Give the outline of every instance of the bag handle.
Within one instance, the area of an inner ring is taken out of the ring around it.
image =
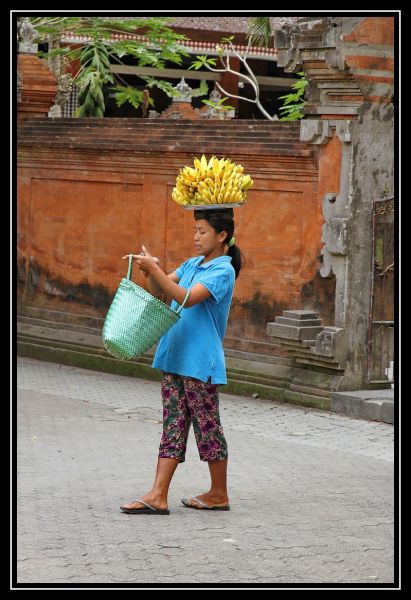
[[[133,256],[131,253],[129,256],[129,262],[127,275],[127,279],[131,280],[132,270],[132,264]]]
[[[182,309],[186,303],[190,295],[191,291],[191,289],[188,289],[185,297],[182,304],[180,306],[175,312],[179,315]]]
[[[133,256],[131,253],[129,256],[129,260],[127,276],[126,276],[128,280],[133,280],[131,279],[132,275],[132,266]],[[138,281],[138,275],[137,277],[137,283]]]
[[[188,289],[185,297],[182,304],[180,306],[175,312],[179,315],[182,309],[185,305],[190,295],[192,289]],[[132,263],[133,257],[131,253],[129,257],[129,262],[127,275],[127,279],[131,280],[132,272]]]

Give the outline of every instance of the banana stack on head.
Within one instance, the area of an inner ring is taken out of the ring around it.
[[[247,191],[254,183],[249,175],[244,175],[244,168],[240,165],[234,163],[228,159],[223,158],[219,159],[213,155],[208,162],[204,155],[200,159],[194,158],[194,168],[187,166],[180,170],[172,195],[173,200],[182,206],[193,205],[213,205],[233,203],[245,203]]]

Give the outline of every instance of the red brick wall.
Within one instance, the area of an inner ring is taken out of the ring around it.
[[[393,92],[394,82],[394,59],[393,55],[394,41],[394,17],[367,17],[349,34],[343,35],[342,40],[345,63],[355,77],[364,93],[364,102],[390,103]]]
[[[19,121],[31,117],[36,116],[41,117],[47,115],[50,108],[54,103],[57,90],[56,78],[49,69],[46,61],[39,59],[35,54],[17,54],[17,69],[22,77],[22,82],[21,101],[17,103],[17,117]]]
[[[127,265],[121,258],[124,254],[139,251],[142,243],[160,259],[164,269],[169,272],[195,253],[193,247],[193,212],[182,209],[171,200],[171,192],[179,168],[204,152],[227,156],[241,163],[255,181],[246,206],[235,210],[236,239],[246,259],[246,265],[237,281],[226,341],[228,346],[265,352],[276,351],[265,331],[265,324],[289,308],[306,308],[315,298],[300,295],[305,285],[319,290],[318,275],[322,218],[316,150],[298,141],[299,124],[274,124],[242,121],[199,124],[179,121],[179,125],[165,121],[114,119],[94,120],[91,126],[82,125],[87,120],[34,121],[19,132],[18,213],[20,288],[20,310],[26,314],[33,307],[57,310],[68,320],[73,313],[104,317],[120,279],[126,275]],[[331,141],[328,150],[330,162],[322,173],[321,188],[330,191],[326,178],[338,179],[333,162],[339,154]],[[326,321],[330,322],[332,300],[327,300],[321,308]],[[172,130],[176,141],[172,151],[169,139]],[[144,283],[144,278],[136,272],[133,280]]]

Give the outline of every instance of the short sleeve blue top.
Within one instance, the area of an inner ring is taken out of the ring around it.
[[[211,260],[203,264],[204,256],[191,258],[175,269],[179,279],[179,285],[188,289],[199,283],[203,285],[211,292],[211,296],[205,300],[191,307],[183,309],[180,314],[181,318],[160,339],[154,358],[152,366],[164,371],[195,378],[205,382],[210,381],[214,384],[223,384],[227,383],[224,351],[222,343],[225,334],[235,281],[235,271],[231,264],[231,257],[224,255]],[[173,300],[170,308],[177,309],[178,303]]]

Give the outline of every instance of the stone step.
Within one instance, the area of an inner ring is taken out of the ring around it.
[[[112,147],[121,146],[126,146],[130,147],[159,145],[162,147],[172,146],[184,148],[188,146],[231,147],[233,146],[245,149],[249,147],[271,147],[285,150],[300,151],[305,151],[310,150],[302,143],[293,141],[287,138],[280,139],[273,137],[259,137],[247,138],[237,136],[235,140],[228,141],[226,136],[216,136],[208,137],[190,136],[189,138],[176,136],[158,137],[137,135],[133,136],[102,135],[98,136],[91,134],[72,135],[66,134],[59,135],[54,132],[50,136],[47,132],[42,135],[23,135],[19,136],[19,145],[23,145],[42,142],[43,144],[64,143],[65,145],[72,144],[90,145],[94,144],[100,147],[104,144]]]
[[[30,327],[34,333],[37,328],[42,328],[57,329],[63,331],[73,331],[79,333],[84,333],[97,336],[101,336],[101,327],[99,328],[82,325],[71,323],[64,323],[64,329],[61,323],[38,318],[19,315],[17,319],[17,331],[30,331]],[[104,322],[102,318],[100,322]]]
[[[283,316],[287,318],[302,320],[311,319],[317,319],[318,317],[318,313],[308,310],[287,310],[283,311]]]
[[[266,333],[271,336],[280,338],[284,338],[294,340],[311,340],[319,333],[323,331],[323,327],[319,326],[309,327],[302,326],[298,327],[287,325],[281,325],[277,323],[267,323]]]
[[[235,157],[245,157],[241,160],[249,160],[251,151],[255,157],[260,154],[267,155],[294,157],[302,159],[306,158],[312,160],[312,154],[310,149],[303,149],[287,145],[281,146],[276,144],[224,143],[217,141],[213,143],[205,142],[163,143],[153,140],[146,143],[135,143],[131,141],[123,142],[92,141],[60,139],[52,140],[48,139],[41,143],[41,149],[47,149],[58,148],[70,150],[80,150],[102,152],[122,152],[150,154],[169,152],[184,155],[190,155],[199,157],[204,153],[208,158],[210,154],[229,157],[235,161],[240,159]],[[33,140],[21,140],[18,148],[34,148],[37,143]]]
[[[18,340],[22,342],[62,349],[100,356],[110,357],[103,345],[101,335],[90,335],[77,331],[27,324],[18,323]],[[236,379],[246,381],[268,385],[274,384],[278,387],[286,387],[285,383],[288,366],[260,360],[259,356],[244,353],[234,352],[234,356],[230,351],[225,351],[227,372],[234,374]],[[156,346],[155,346],[134,360],[139,363],[151,364]]]
[[[330,403],[330,407],[333,412],[341,413],[348,416],[384,422],[394,424],[394,389],[381,389],[379,390],[364,390],[337,392],[331,393]]]
[[[302,326],[306,327],[311,326],[321,326],[321,320],[317,318],[318,319],[294,319],[280,316],[275,318],[275,323],[300,327]]]
[[[257,360],[262,363],[267,363],[275,365],[286,366],[292,366],[292,360],[287,358],[265,354],[259,352],[255,352],[245,351],[229,348],[224,347],[225,356],[230,358],[237,359],[245,361],[255,361]]]
[[[103,356],[95,353],[82,352],[69,348],[60,348],[50,345],[35,343],[35,341],[17,340],[17,350],[19,356],[28,356],[33,358],[95,370],[142,378],[150,380],[160,381],[161,373],[149,364],[133,361],[122,361],[108,355]],[[282,402],[286,402],[314,408],[329,410],[329,399],[320,396],[298,393],[273,385],[262,383],[259,377],[257,381],[243,380],[238,374],[227,371],[227,384],[220,387],[222,393],[230,393],[250,397],[256,394],[260,398]]]
[[[79,129],[71,128],[34,128],[18,129],[18,140],[38,139],[51,138],[58,138],[62,136],[69,138],[94,139],[125,141],[131,140],[136,141],[140,140],[149,141],[157,140],[170,141],[185,140],[189,139],[195,141],[208,141],[212,142],[216,140],[230,142],[243,141],[280,143],[290,143],[304,147],[308,144],[299,140],[299,136],[287,132],[265,131],[255,131],[237,130],[229,133],[225,130],[200,130],[193,127],[186,130],[168,130],[163,128],[155,131],[135,128],[131,129],[102,128],[98,129],[90,128]]]
[[[304,347],[311,348],[309,347],[315,348],[316,341],[315,339],[313,340],[303,340],[302,342],[302,346]]]
[[[50,326],[56,326],[63,329],[80,326],[81,327],[91,328],[95,331],[101,331],[104,324],[104,318],[85,314],[80,314],[58,310],[27,306],[24,315],[18,315],[18,320],[24,322],[24,319],[33,319],[41,324],[44,321],[54,323]]]
[[[101,335],[96,332],[88,332],[72,330],[63,330],[42,325],[26,323],[17,323],[17,333],[21,336],[33,338],[37,338],[40,340],[54,341],[60,343],[70,343],[86,345],[90,347],[94,347],[102,349],[104,348]]]
[[[18,335],[18,354],[25,356],[31,356],[35,358],[68,364],[105,371],[157,380],[160,376],[159,372],[151,367],[152,361],[152,356],[144,355],[130,361],[119,360],[108,354],[105,350],[66,341],[62,342],[40,338]],[[256,393],[263,398],[269,398],[281,400],[281,395],[287,386],[286,382],[257,372],[253,373],[227,368],[227,378],[228,382],[223,391],[250,395]]]
[[[60,118],[51,120],[49,117],[31,117],[21,122],[18,127],[23,127],[35,124],[39,126],[62,125],[66,126],[71,125],[82,128],[87,127],[116,127],[120,125],[134,127],[148,127],[146,128],[159,127],[182,128],[186,127],[191,128],[194,124],[199,127],[214,129],[215,127],[233,129],[239,127],[244,128],[248,127],[253,129],[300,130],[300,122],[269,121],[264,119],[259,120],[249,119],[218,120],[200,119],[194,121],[189,119],[173,119],[167,120],[157,119],[127,118],[115,117],[93,118]]]
[[[179,152],[186,154],[191,153],[197,154],[211,152],[220,154],[237,152],[239,154],[246,153],[250,147],[250,143],[243,143],[227,142],[223,144],[217,141],[213,142],[199,142],[191,144],[185,142],[169,144],[160,144],[156,141],[145,144],[137,144],[129,141],[95,142],[89,141],[89,142],[79,139],[73,140],[62,138],[61,139],[53,140],[48,139],[44,146],[50,148],[80,148],[97,151],[108,150],[106,151],[119,150],[130,151],[147,153],[147,151],[154,152],[158,151]],[[278,145],[274,143],[269,143],[265,144],[255,143],[252,150],[261,154],[268,155],[290,156],[307,157],[311,158],[313,153],[312,149],[302,149],[294,147],[290,149],[290,145]],[[23,139],[19,141],[19,146],[23,147],[37,144],[39,140],[31,139]]]
[[[36,326],[27,322],[20,324],[17,342],[18,355],[86,368],[154,380],[160,380],[161,375],[159,371],[152,368],[152,350],[131,361],[118,360],[107,353],[96,336],[73,330],[68,331]],[[222,392],[251,396],[256,393],[261,398],[284,401],[287,393],[287,401],[297,404],[323,409],[329,409],[329,399],[321,395],[288,392],[288,364],[272,364],[266,361],[260,361],[259,355],[254,355],[254,360],[239,351],[234,351],[235,356],[230,356],[227,351],[227,385],[222,387]],[[28,332],[25,328],[31,325],[32,329]]]
[[[18,135],[58,135],[65,134],[103,136],[117,135],[122,136],[134,136],[159,137],[163,136],[184,137],[188,135],[195,135],[200,137],[223,136],[231,135],[233,140],[239,136],[245,136],[248,138],[274,138],[291,139],[294,141],[299,141],[299,134],[295,131],[269,129],[265,130],[261,129],[252,130],[239,127],[229,132],[227,129],[222,129],[218,127],[211,128],[199,128],[194,125],[184,128],[172,128],[162,127],[153,128],[139,127],[125,127],[121,126],[113,127],[102,127],[98,128],[92,127],[75,127],[71,125],[65,127],[61,125],[53,126],[55,125],[42,126],[32,125],[18,126]]]

